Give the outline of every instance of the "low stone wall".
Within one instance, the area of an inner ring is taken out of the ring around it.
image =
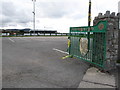
[[[120,13],[118,14],[119,22],[119,28],[118,41],[118,61],[120,64]]]
[[[107,12],[103,15],[102,13],[99,13],[97,17],[96,16],[93,22],[93,25],[96,25],[99,21],[103,21],[106,20],[108,22],[106,36],[106,57],[105,70],[109,70],[117,68],[116,67],[116,61],[119,60],[120,60],[120,54],[119,56],[120,52],[120,37],[119,22],[120,14],[119,12],[116,16],[115,13],[115,12],[110,13],[110,11],[105,11]]]

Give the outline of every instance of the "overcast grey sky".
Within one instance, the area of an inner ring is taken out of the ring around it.
[[[89,0],[36,0],[36,29],[54,29],[58,31],[59,32],[69,32],[69,29],[72,25],[72,27],[81,26],[87,26],[88,4]],[[33,8],[33,4],[32,0],[1,0],[0,3],[2,6],[0,10],[0,21],[3,21],[0,23],[0,27],[3,28],[33,28],[33,21],[32,23],[33,17],[33,13],[32,15]],[[118,12],[118,1],[120,1],[120,0],[92,0],[92,21],[96,15],[97,16],[99,12],[104,13],[108,10],[109,10],[112,12]]]

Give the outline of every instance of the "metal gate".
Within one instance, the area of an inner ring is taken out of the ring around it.
[[[70,41],[71,43],[69,49],[69,54],[74,56],[75,57],[80,58],[78,59],[84,60],[91,63],[103,68],[104,68],[104,63],[106,59],[106,35],[107,21],[99,21],[97,25],[88,27],[71,27],[70,30]]]

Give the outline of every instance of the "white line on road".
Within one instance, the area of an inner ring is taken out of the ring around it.
[[[9,39],[10,41],[15,42],[15,41],[10,38]]]
[[[54,50],[62,53],[69,54],[69,53],[55,48],[52,49]]]

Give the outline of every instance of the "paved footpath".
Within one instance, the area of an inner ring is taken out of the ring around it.
[[[97,68],[93,67],[89,68],[83,78],[83,79],[79,85],[78,89],[79,88],[110,88],[114,90],[115,87],[116,89],[115,80],[115,76],[111,74],[105,73],[100,72]]]

